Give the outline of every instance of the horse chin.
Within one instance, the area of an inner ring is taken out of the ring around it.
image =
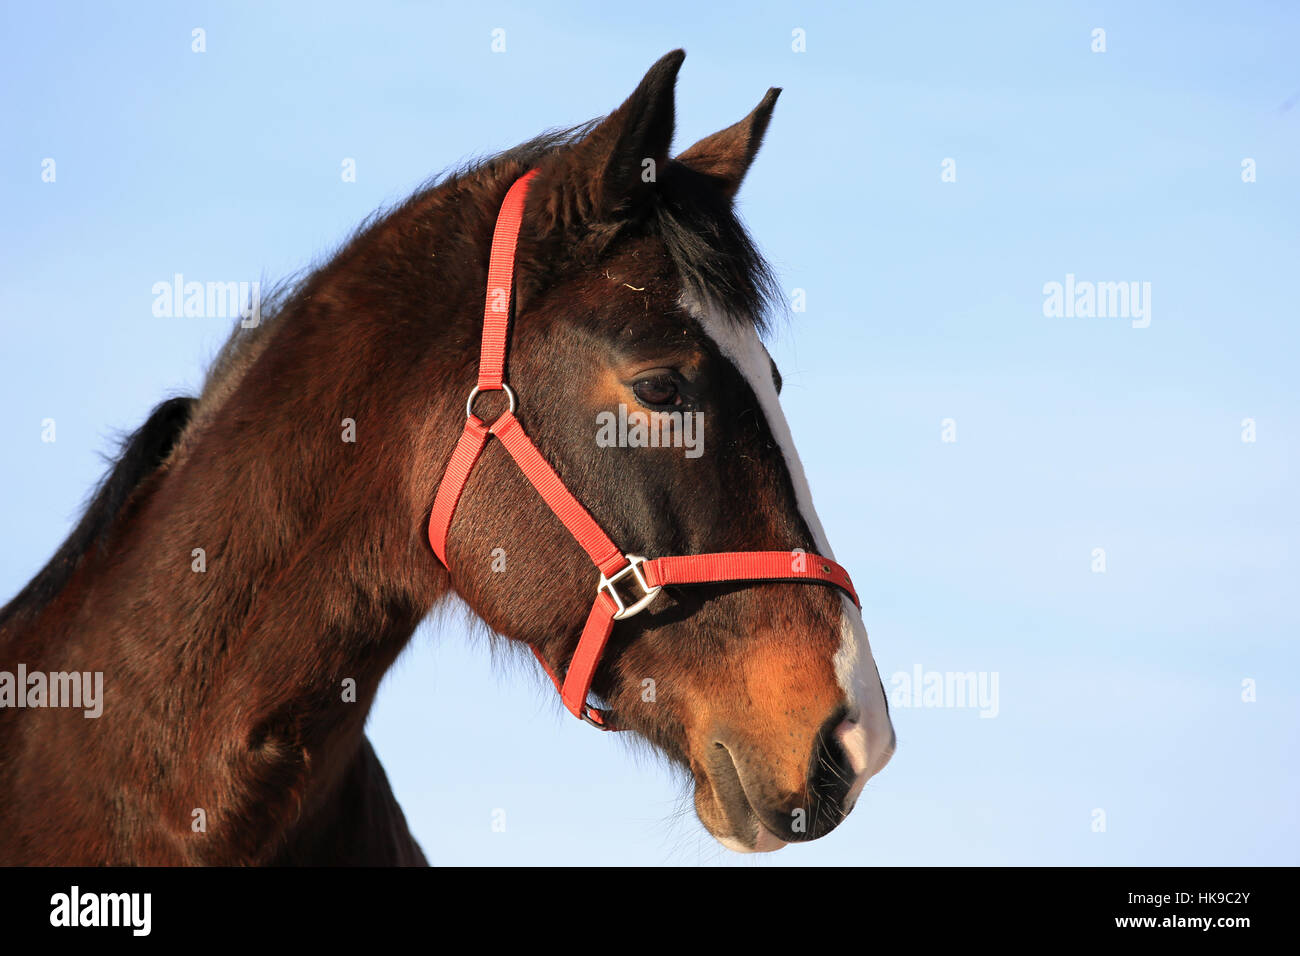
[[[740,812],[719,810],[708,814],[700,807],[697,797],[697,810],[705,827],[719,844],[733,852],[744,854],[776,852],[789,844],[765,827],[749,807]],[[737,827],[731,821],[737,816],[741,816],[745,823],[744,827]],[[717,826],[713,821],[715,814],[722,817],[725,822]],[[741,829],[741,835],[737,835],[736,829]]]
[[[729,752],[722,745],[717,745],[708,772],[697,775],[695,797],[697,815],[710,834],[726,849],[743,854],[773,852],[789,845],[764,825],[745,792],[739,773]]]
[[[752,845],[748,845],[732,837],[723,837],[715,836],[716,840],[725,848],[734,852],[744,854],[773,852],[789,845],[777,837],[760,824],[756,842]]]

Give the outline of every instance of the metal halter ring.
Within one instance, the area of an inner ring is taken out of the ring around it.
[[[508,384],[502,383],[500,387],[507,395],[509,404],[508,411],[513,414],[517,407],[517,400],[515,394]],[[480,386],[475,386],[470,393],[466,405],[466,410],[467,418],[475,417],[473,413],[472,408],[475,399],[479,394],[481,390]]]
[[[627,554],[628,565],[609,577],[601,573],[597,594],[607,590],[618,608],[612,618],[617,621],[625,619],[638,613],[651,603],[662,589],[662,586],[649,587],[640,566],[646,560],[643,556]],[[642,596],[630,605],[625,604],[614,584],[629,575],[633,576],[642,591]]]

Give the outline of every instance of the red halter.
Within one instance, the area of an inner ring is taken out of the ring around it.
[[[600,572],[595,601],[562,683],[539,653],[533,649],[571,713],[601,729],[613,730],[606,711],[587,704],[588,693],[615,621],[631,617],[650,605],[663,587],[724,582],[794,581],[830,585],[841,590],[861,607],[848,574],[841,566],[824,557],[790,551],[717,553],[650,559],[622,553],[575,497],[525,433],[515,414],[517,397],[503,379],[515,250],[527,191],[536,169],[517,180],[507,192],[495,228],[491,251],[478,382],[466,402],[467,424],[455,447],[434,501],[428,530],[431,547],[447,567],[446,540],[453,516],[470,474],[489,437],[495,435],[545,501],[586,552]],[[481,391],[503,390],[509,401],[508,410],[489,426],[473,414],[473,401]],[[637,591],[626,600],[616,586],[630,578]]]

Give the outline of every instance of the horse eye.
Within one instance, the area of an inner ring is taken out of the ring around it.
[[[666,375],[660,375],[639,380],[633,386],[633,392],[639,402],[647,406],[667,406],[680,404],[680,397],[677,386],[671,377]]]

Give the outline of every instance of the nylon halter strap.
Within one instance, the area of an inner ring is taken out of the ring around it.
[[[608,712],[587,703],[590,688],[615,622],[633,616],[649,606],[664,587],[732,582],[794,581],[834,586],[860,605],[847,571],[826,557],[794,551],[713,553],[652,559],[623,553],[577,500],[531,440],[516,417],[517,397],[504,378],[515,251],[528,187],[538,170],[532,170],[516,181],[507,192],[496,223],[491,249],[478,380],[466,403],[467,420],[439,486],[427,531],[433,551],[450,571],[446,550],[451,521],[473,468],[490,437],[497,438],[547,504],[589,556],[599,572],[595,601],[562,681],[537,650],[533,649],[571,713],[603,730],[614,730]],[[473,414],[473,403],[480,391],[505,391],[509,409],[489,425]],[[619,585],[633,593],[620,593]]]

